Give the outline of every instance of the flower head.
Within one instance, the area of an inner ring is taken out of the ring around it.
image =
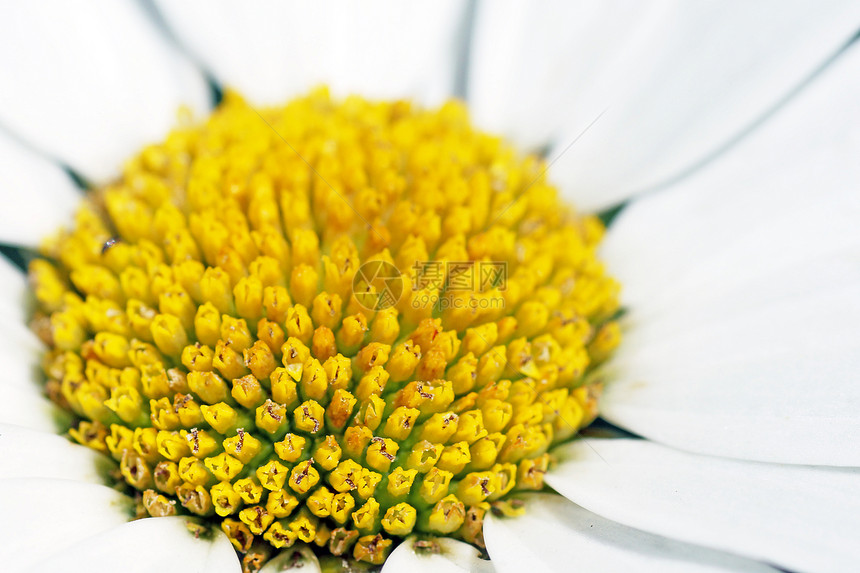
[[[472,129],[462,106],[453,102],[430,112],[405,102],[333,101],[324,89],[280,107],[257,111],[232,93],[205,124],[181,127],[128,162],[121,179],[91,193],[72,228],[54,237],[31,265],[31,280],[38,303],[35,324],[49,350],[43,361],[49,396],[76,417],[71,437],[119,462],[119,478],[136,490],[140,511],[158,518],[183,513],[213,519],[240,553],[259,562],[299,541],[381,565],[397,540],[415,532],[457,537],[483,548],[483,515],[513,492],[542,489],[552,446],[571,437],[596,417],[600,380],[586,375],[618,344],[617,287],[594,256],[604,228],[596,218],[577,216],[545,181],[545,165],[531,157],[520,158],[500,140]]]

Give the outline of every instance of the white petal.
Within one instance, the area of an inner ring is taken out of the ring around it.
[[[437,549],[430,551],[423,549],[416,549],[414,545],[418,538],[413,536],[405,540],[388,556],[381,573],[397,573],[405,571],[419,573],[460,573],[464,572],[481,573],[492,573],[494,569],[492,563],[481,558],[477,549],[471,545],[449,538],[437,538],[433,540],[437,545]]]
[[[741,145],[687,181],[633,203],[613,224],[602,253],[623,286],[623,299],[631,310],[625,319],[629,334],[606,373],[609,383],[601,406],[604,417],[647,438],[701,453],[774,462],[825,465],[860,465],[860,450],[855,439],[860,433],[860,386],[854,382],[860,367],[860,297],[860,194],[860,132],[860,49],[852,48],[812,86]]]
[[[0,559],[5,571],[22,571],[36,560],[71,547],[82,540],[117,526],[127,521],[131,514],[131,500],[124,495],[106,486],[66,480],[35,478],[0,479]]]
[[[471,49],[468,83],[468,97],[474,120],[484,128],[502,133],[526,148],[541,148],[558,136],[559,123],[575,112],[571,99],[579,97],[617,56],[623,46],[623,38],[634,33],[654,11],[654,1],[629,2],[613,0],[599,2],[581,1],[548,1],[536,3],[522,0],[478,2]]]
[[[320,83],[327,83],[338,93],[356,92],[369,97],[417,97],[426,102],[437,102],[450,94],[453,88],[458,51],[462,43],[462,21],[466,3],[449,0],[431,3],[378,0],[357,4],[326,1],[309,3],[287,3],[271,1],[237,4],[225,0],[215,1],[201,0],[180,3],[156,0],[157,5],[182,42],[210,69],[222,84],[238,89],[254,102],[261,104],[279,103]]]
[[[10,318],[0,311],[0,364],[4,365],[0,373],[0,390],[2,394],[0,401],[0,422],[17,425],[36,430],[47,432],[54,432],[64,426],[67,420],[67,415],[45,398],[41,387],[37,382],[41,377],[39,370],[39,360],[43,347],[34,334],[16,319]]]
[[[492,562],[499,573],[533,571],[563,572],[581,569],[593,572],[638,572],[771,571],[770,568],[736,557],[701,548],[626,527],[593,514],[557,495],[545,494],[525,495],[526,514],[516,518],[499,518],[488,513],[484,526],[484,537]]]
[[[666,182],[709,156],[758,119],[854,35],[860,21],[860,4],[846,0],[810,3],[773,0],[750,3],[743,0],[712,2],[656,1],[648,2],[560,2],[553,4],[512,1],[481,3],[473,51],[469,95],[481,123],[524,138],[525,144],[533,146],[555,135],[551,158],[564,157],[553,165],[552,174],[579,206],[586,209],[604,208],[634,193]],[[583,133],[569,151],[561,152]]]
[[[38,246],[41,240],[71,222],[74,211],[83,195],[65,172],[57,165],[23,146],[4,131],[0,130],[0,199],[4,208],[0,211],[0,241],[7,243],[32,247]]]
[[[4,384],[8,381],[19,384],[30,384],[38,370],[38,361],[43,350],[43,345],[34,332],[27,327],[15,314],[25,315],[23,303],[20,309],[10,308],[0,310],[0,355],[4,367],[0,374],[0,383]],[[16,290],[23,285],[14,285]],[[19,272],[15,279],[23,275]]]
[[[25,312],[28,295],[25,274],[0,254],[0,316],[11,322],[24,323],[27,313]]]
[[[860,561],[860,546],[855,542],[860,536],[860,470],[852,469],[788,466],[728,460],[685,453],[643,440],[616,440],[592,439],[572,443],[561,448],[565,461],[546,475],[547,482],[556,490],[591,511],[624,524],[668,537],[732,552],[767,561],[792,570],[823,571],[849,571]]]
[[[101,483],[106,472],[114,465],[107,457],[58,435],[29,429],[0,422],[0,457],[3,461],[0,471],[0,479],[33,477],[65,479],[96,483]]]
[[[39,389],[34,385],[30,388],[23,386],[12,385],[8,386],[4,385],[2,389],[3,395],[0,401],[0,422],[17,425],[42,432],[55,432],[67,426],[67,416],[42,395]]]
[[[285,571],[294,571],[297,573],[320,573],[321,570],[319,561],[309,546],[302,544],[297,544],[292,547],[284,550],[277,556],[266,563],[260,571],[260,573],[279,573]]]
[[[0,256],[0,362],[3,366],[0,376],[0,390],[2,394],[0,401],[0,423],[12,424],[39,431],[52,433],[65,427],[69,417],[44,397],[43,391],[37,381],[41,379],[39,361],[44,348],[36,336],[25,324],[28,293],[24,274]]]
[[[237,573],[242,570],[235,551],[226,536],[217,528],[212,528],[213,539],[196,538],[188,529],[189,518],[177,517],[143,519],[127,523],[78,543],[66,550],[55,553],[49,558],[32,567],[30,571],[62,571],[66,573],[112,573],[116,571],[148,573]]]
[[[2,395],[0,402],[0,422],[21,426],[35,430],[52,433],[65,426],[68,416],[46,398],[40,385],[36,382],[39,378],[38,361],[40,349],[32,334],[22,326],[0,316],[0,363],[3,367],[0,377],[0,388]]]
[[[40,0],[35,2],[3,4],[0,16],[0,122],[49,154],[71,165],[90,179],[103,180],[116,174],[123,161],[144,144],[161,139],[175,123],[179,106],[185,104],[198,111],[207,109],[208,89],[200,73],[169,44],[137,3],[100,0],[85,3],[56,0]]]

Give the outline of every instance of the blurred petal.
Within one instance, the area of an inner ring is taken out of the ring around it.
[[[165,41],[161,33],[149,20],[137,2],[37,0],[25,3],[4,3],[0,15],[0,122],[45,152],[69,164],[89,178],[99,181],[115,176],[124,160],[146,143],[160,140],[175,123],[179,106],[184,104],[203,112],[208,106],[208,89],[199,72]]]
[[[29,429],[0,422],[0,457],[3,461],[0,471],[0,479],[33,477],[75,480],[93,483],[101,483],[106,472],[113,464],[107,457],[83,446],[72,443],[67,439],[58,435]]]
[[[655,1],[627,2],[623,0],[527,2],[523,0],[479,1],[475,22],[468,81],[468,97],[475,121],[484,128],[503,133],[527,149],[544,147],[558,135],[561,121],[576,112],[570,102],[588,89],[589,82],[603,73],[605,67],[617,58],[624,38],[633,33],[655,12]]]
[[[36,380],[40,371],[39,366],[40,355],[43,350],[43,345],[36,335],[21,322],[11,317],[5,312],[0,314],[0,363],[4,364],[0,375],[0,385],[5,388],[9,386],[26,387],[37,387]]]
[[[0,254],[0,315],[10,322],[15,322],[23,324],[26,316],[25,306],[28,295],[27,282],[24,273]]]
[[[860,546],[855,542],[860,536],[860,470],[852,469],[789,466],[728,460],[685,453],[643,440],[616,440],[592,439],[573,442],[558,449],[564,460],[546,476],[547,482],[560,493],[591,511],[629,526],[691,543],[695,543],[771,562],[792,570],[825,571],[848,571],[860,561]]]
[[[451,94],[463,29],[462,22],[466,3],[453,0],[432,3],[383,0],[361,3],[337,3],[329,1],[298,3],[267,1],[238,4],[224,0],[200,0],[180,3],[156,0],[158,7],[183,44],[198,57],[223,85],[237,89],[257,104],[279,103],[320,83],[328,84],[338,93],[356,93],[375,98],[415,97],[425,102],[436,102]]]
[[[476,548],[468,544],[449,538],[440,537],[433,540],[436,545],[433,549],[415,548],[415,542],[419,540],[415,536],[408,538],[391,553],[383,566],[382,573],[397,573],[405,571],[419,573],[460,573],[464,572],[483,573],[491,573],[495,570],[491,562],[480,558],[480,554]]]
[[[17,320],[11,319],[4,313],[0,312],[0,364],[4,364],[0,376],[0,390],[2,394],[0,401],[0,422],[46,432],[54,432],[63,425],[66,415],[44,397],[41,387],[36,381],[40,379],[39,366],[39,359],[42,347],[35,335]]]
[[[741,0],[710,2],[656,1],[632,4],[624,1],[539,3],[512,0],[480,3],[470,66],[469,97],[479,124],[519,137],[527,147],[556,142],[548,157],[564,157],[553,165],[553,175],[579,207],[591,210],[604,208],[637,192],[665,182],[697,164],[757,120],[849,40],[860,25],[860,4],[847,0],[809,3],[772,0],[752,3]],[[563,152],[581,134],[581,139]]]
[[[279,573],[285,571],[295,571],[298,573],[320,573],[321,569],[320,564],[316,556],[308,546],[303,544],[297,544],[290,548],[282,550],[281,553],[266,563],[259,572],[262,573]]]
[[[23,571],[37,560],[72,547],[84,539],[108,530],[125,523],[131,515],[131,500],[124,495],[106,486],[68,480],[35,478],[0,479],[0,559],[5,571]],[[68,571],[71,564],[67,563],[56,571]]]
[[[608,369],[602,412],[608,420],[646,437],[698,453],[774,462],[825,465],[860,465],[860,450],[855,443],[860,431],[860,387],[855,380],[860,367],[860,307],[857,294],[860,290],[860,193],[860,131],[860,48],[851,49],[813,85],[751,137],[708,168],[672,188],[634,203],[615,220],[603,248],[605,260],[623,286],[628,336]]]
[[[498,518],[488,512],[484,527],[484,536],[492,562],[499,573],[533,571],[569,571],[580,569],[596,572],[640,572],[773,571],[769,568],[737,557],[690,545],[626,527],[593,514],[557,495],[545,494],[526,495],[526,514],[516,518]]]
[[[0,241],[34,248],[49,234],[56,232],[60,226],[67,225],[72,221],[72,216],[82,196],[75,184],[59,166],[23,146],[8,134],[0,130],[0,199],[3,203],[3,208],[0,212]]]
[[[62,426],[65,419],[64,414],[46,398],[41,393],[34,383],[31,387],[16,385],[8,386],[4,384],[2,388],[3,398],[0,402],[0,422],[17,425],[43,432],[55,432]]]
[[[33,375],[39,372],[38,363],[43,346],[41,341],[37,337],[22,321],[12,316],[14,310],[10,308],[8,312],[3,309],[0,313],[0,354],[3,358],[4,369],[0,373],[0,384],[4,384],[8,381],[17,384],[32,384],[34,379]],[[26,309],[22,306],[18,313],[23,314]],[[14,286],[25,288],[23,284]]]
[[[129,522],[89,538],[53,555],[30,569],[32,571],[62,571],[66,573],[112,573],[120,570],[126,573],[147,573],[156,571],[160,573],[239,573],[242,569],[235,551],[226,536],[217,527],[211,530],[212,539],[196,538],[187,527],[190,518],[177,516],[145,519]]]

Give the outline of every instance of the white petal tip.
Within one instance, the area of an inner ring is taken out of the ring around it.
[[[388,558],[383,568],[383,573],[396,573],[402,571],[434,573],[441,572],[459,573],[464,572],[472,572],[489,573],[493,571],[492,565],[489,561],[482,559],[478,550],[470,545],[450,538],[438,537],[427,537],[411,536],[398,545]]]
[[[321,569],[320,562],[309,546],[298,544],[288,549],[282,550],[280,554],[266,563],[260,571],[260,573],[279,573],[287,571],[298,573],[320,573]]]

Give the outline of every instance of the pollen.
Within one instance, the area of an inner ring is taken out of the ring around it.
[[[572,437],[596,417],[601,386],[595,370],[619,344],[618,286],[595,256],[604,228],[598,218],[578,214],[546,179],[546,163],[472,127],[464,106],[456,101],[428,111],[406,101],[378,102],[352,97],[337,101],[322,88],[279,108],[256,109],[231,92],[204,123],[186,123],[127,162],[119,179],[89,192],[71,227],[48,239],[29,271],[37,306],[34,323],[49,349],[43,359],[48,396],[76,417],[70,437],[116,460],[115,480],[138,496],[141,516],[196,515],[224,531],[246,564],[256,563],[296,543],[314,543],[319,551],[379,565],[402,538],[412,534],[452,536],[481,547],[483,517],[490,508],[507,511],[516,492],[543,489],[543,474],[552,469],[551,447]]]

